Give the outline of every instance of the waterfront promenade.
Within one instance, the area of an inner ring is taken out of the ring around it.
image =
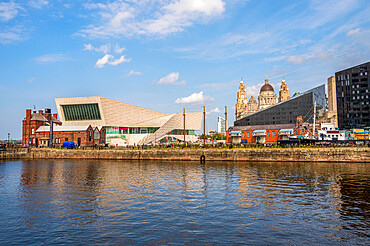
[[[322,147],[282,148],[264,147],[262,148],[235,148],[231,149],[221,148],[175,149],[155,149],[100,149],[87,150],[79,149],[62,149],[40,148],[26,148],[10,149],[0,152],[0,160],[21,159],[27,160],[40,159],[79,159],[124,160],[155,160],[178,161],[199,161],[202,155],[206,161],[284,161],[321,162],[363,162],[370,163],[370,147]]]

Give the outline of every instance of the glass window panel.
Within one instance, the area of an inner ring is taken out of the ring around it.
[[[77,105],[62,105],[62,108],[65,118],[66,121],[85,120],[101,120],[98,104],[81,104]]]

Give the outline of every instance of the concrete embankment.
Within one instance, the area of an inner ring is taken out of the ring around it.
[[[204,155],[206,161],[298,161],[321,162],[366,162],[370,163],[370,148],[366,147],[352,147],[344,148],[341,147],[337,148],[257,148],[235,149],[151,149],[143,150],[121,149],[91,150],[76,150],[39,148],[19,149],[17,153],[14,152],[7,155],[0,155],[0,159],[78,159],[90,159],[125,160],[155,160],[178,161],[199,161],[201,156]]]

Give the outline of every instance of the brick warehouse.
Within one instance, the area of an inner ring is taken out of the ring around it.
[[[106,132],[104,127],[100,128],[89,125],[87,126],[55,126],[53,130],[53,145],[56,147],[62,147],[63,142],[68,141],[73,141],[76,145],[81,147],[96,146],[100,146],[105,144]],[[36,131],[36,138],[39,142],[39,146],[48,146],[50,139],[50,126],[40,126]]]
[[[57,119],[57,114],[51,114],[51,109],[39,110],[37,114],[35,109],[31,114],[31,109],[26,109],[26,116],[22,123],[22,144],[30,146],[49,146],[50,138],[50,122],[54,121],[53,136],[53,145],[56,147],[61,147],[64,141],[74,141],[77,146],[85,147],[86,146],[100,146],[105,144],[106,131],[104,127],[97,127],[93,128],[91,125],[86,126],[72,127],[62,126],[62,122]]]
[[[41,126],[43,126],[49,124],[50,124],[51,119],[56,125],[60,125],[62,124],[57,118],[57,114],[51,114],[51,109],[39,110],[37,114],[35,109],[31,113],[31,109],[27,109],[26,112],[26,117],[23,119],[22,124],[22,145],[37,146],[38,146],[38,141],[36,137],[36,130]]]

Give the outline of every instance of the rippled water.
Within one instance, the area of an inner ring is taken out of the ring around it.
[[[203,164],[187,162],[138,162],[116,161],[18,161],[0,163],[0,245],[19,244],[107,244],[111,245],[150,244],[206,244],[210,245],[241,244],[300,244],[369,244],[370,178],[370,164],[361,164],[261,163],[236,163],[228,162]]]

